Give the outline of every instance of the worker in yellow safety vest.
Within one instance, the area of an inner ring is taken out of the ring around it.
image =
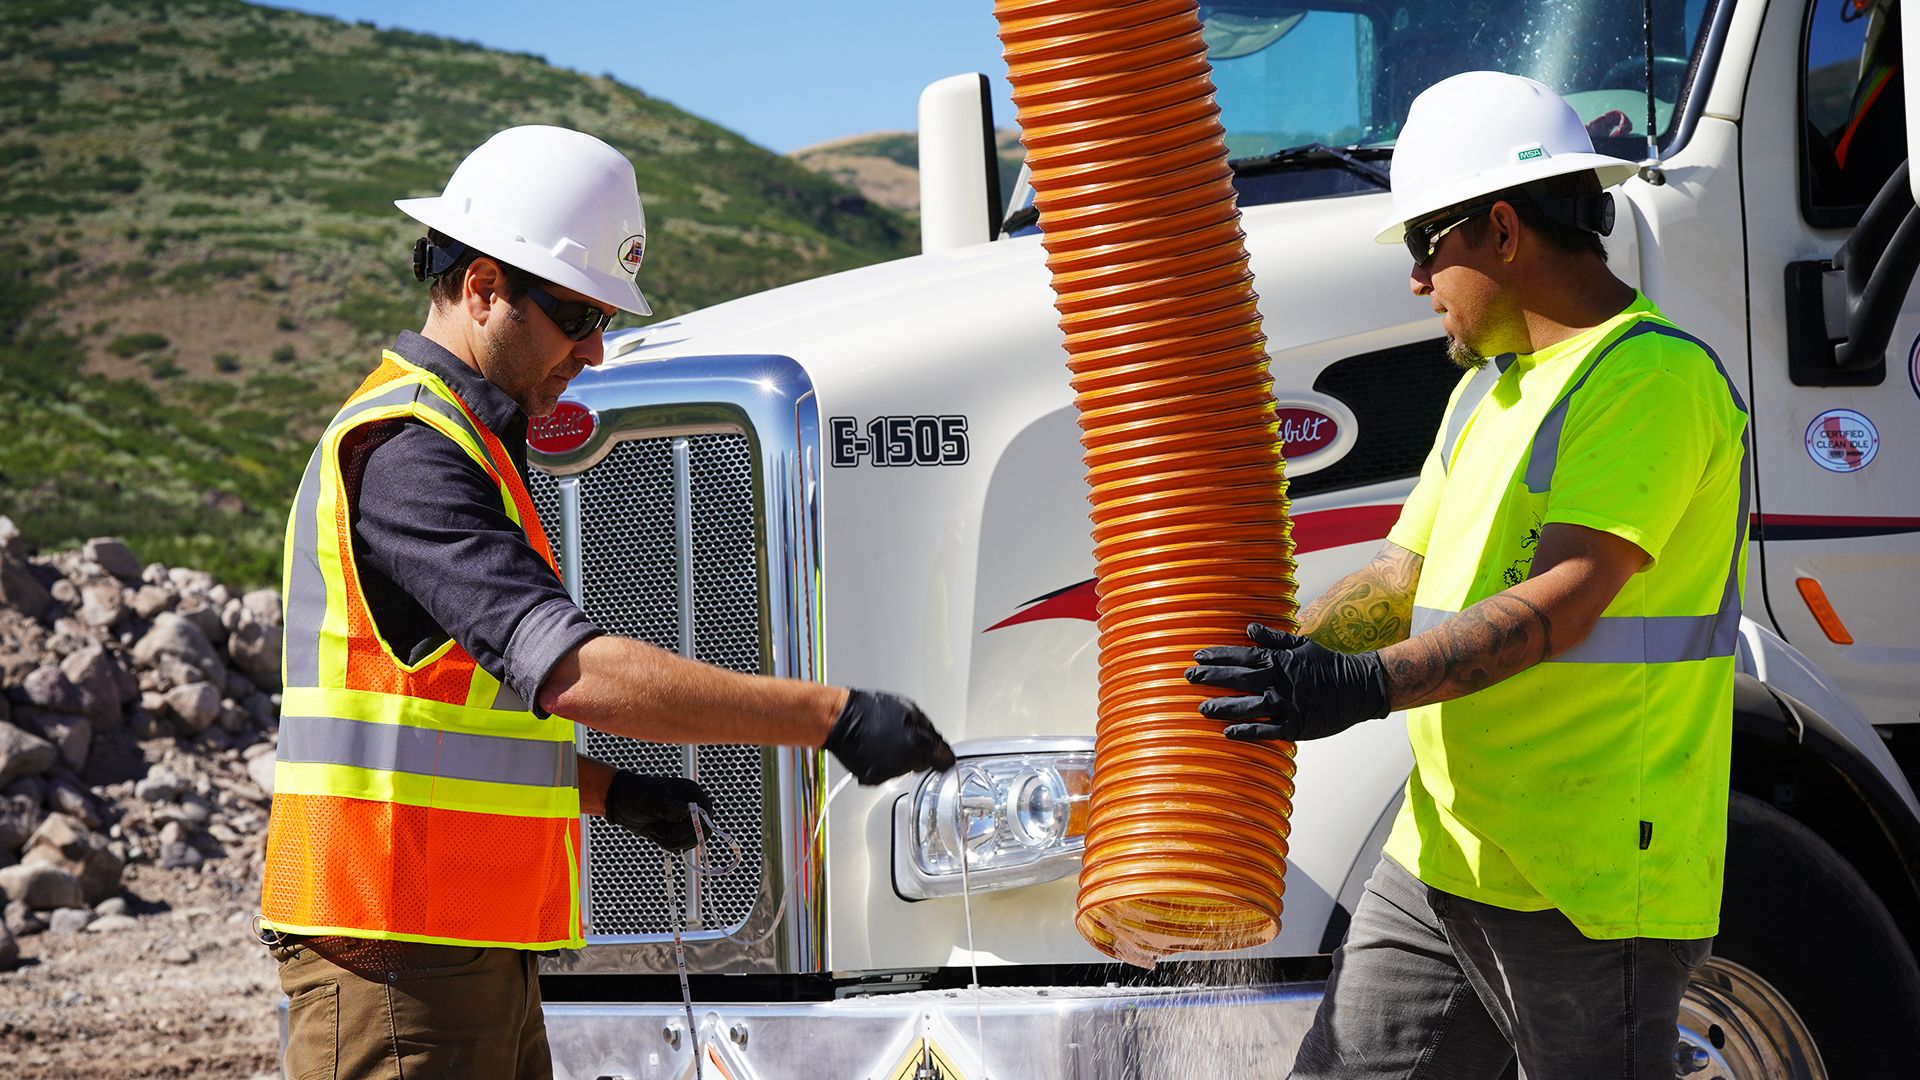
[[[414,248],[414,274],[432,285],[424,330],[401,334],[323,432],[296,494],[286,535],[284,693],[262,893],[261,937],[277,960],[288,1001],[286,1076],[548,1078],[552,1073],[535,965],[539,951],[582,947],[580,888],[581,814],[597,815],[675,851],[695,845],[694,804],[711,810],[711,797],[689,778],[636,775],[577,753],[575,723],[644,741],[824,746],[863,784],[953,763],[952,751],[917,706],[898,695],[734,673],[599,630],[568,594],[526,484],[528,419],[550,414],[572,377],[603,360],[601,333],[618,311],[651,314],[634,280],[645,251],[645,222],[631,163],[608,144],[578,131],[539,126],[502,130],[463,160],[441,195],[396,203],[429,230]]]
[[[1202,704],[1232,739],[1313,740],[1404,709],[1415,759],[1398,817],[1360,902],[1292,1074],[1297,1078],[1499,1078],[1517,1063],[1524,1078],[1671,1077],[1679,1000],[1718,928],[1729,791],[1732,689],[1748,522],[1747,409],[1714,353],[1608,270],[1601,240],[1613,224],[1610,188],[1635,172],[1633,163],[1596,154],[1576,112],[1543,84],[1508,74],[1471,71],[1432,85],[1414,101],[1393,153],[1391,217],[1376,239],[1405,243],[1414,261],[1410,287],[1442,316],[1452,358],[1465,369],[1420,478],[1379,556],[1306,607],[1298,635],[1252,626],[1253,645],[1202,649],[1189,679],[1233,692]]]

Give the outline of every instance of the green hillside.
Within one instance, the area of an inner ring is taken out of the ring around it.
[[[813,170],[863,193],[873,202],[918,216],[918,137],[913,132],[880,132],[847,137],[795,151],[790,157]],[[1025,155],[1017,129],[996,130],[996,153],[1002,203],[1010,199]]]
[[[556,68],[537,57],[223,0],[103,3],[86,0],[9,0],[0,7],[0,507],[34,543],[52,548],[108,532],[126,537],[144,559],[201,566],[237,583],[275,580],[285,508],[315,433],[396,330],[422,322],[426,295],[410,274],[409,249],[420,228],[391,207],[393,198],[436,193],[460,158],[498,128],[544,122],[589,130],[624,151],[635,165],[650,224],[643,287],[662,318],[762,289],[909,253],[916,237],[906,220],[834,181],[617,81]]]

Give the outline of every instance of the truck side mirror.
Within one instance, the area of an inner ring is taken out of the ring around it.
[[[1002,204],[988,78],[982,73],[968,73],[937,80],[923,91],[919,101],[918,159],[922,251],[927,254],[989,241],[998,234]]]
[[[1888,179],[1832,259],[1790,262],[1786,267],[1789,376],[1797,386],[1877,385],[1884,379],[1886,350],[1905,298],[1920,269],[1920,210],[1911,191],[1913,172],[1909,158]]]

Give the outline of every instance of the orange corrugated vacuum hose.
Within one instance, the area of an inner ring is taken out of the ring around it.
[[[1211,693],[1183,679],[1195,648],[1241,641],[1248,621],[1293,628],[1295,580],[1282,463],[1262,334],[1195,0],[998,0],[996,8],[1075,388],[1091,495],[1101,653],[1096,768],[1076,922],[1085,939],[1107,954],[1145,967],[1174,952],[1235,949],[1269,941],[1279,930],[1294,766],[1291,744],[1232,744],[1195,709]]]

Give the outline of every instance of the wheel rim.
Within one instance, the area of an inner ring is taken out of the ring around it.
[[[1828,1076],[1811,1035],[1786,998],[1761,976],[1740,964],[1712,956],[1694,972],[1681,1002],[1675,1075],[1700,1080],[1827,1080]]]

